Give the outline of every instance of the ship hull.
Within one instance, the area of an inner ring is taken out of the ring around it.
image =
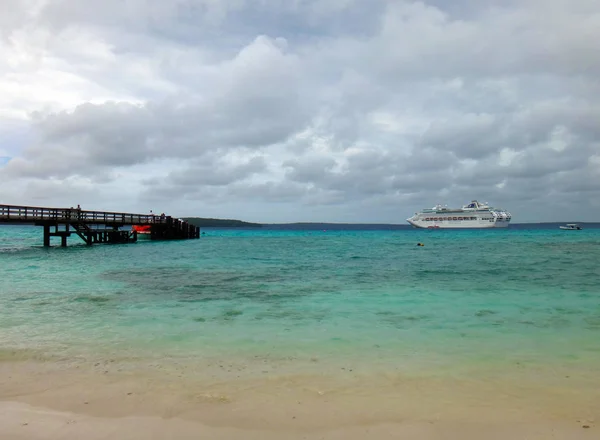
[[[510,213],[502,209],[496,209],[491,207],[486,203],[481,203],[476,200],[474,200],[469,204],[457,209],[449,209],[438,204],[433,208],[424,210],[407,219],[407,222],[416,228],[427,229],[480,229],[507,228],[512,217]]]
[[[509,226],[510,221],[502,220],[490,221],[486,220],[464,221],[444,221],[432,222],[419,219],[412,219],[406,219],[413,227],[423,229],[482,229],[505,228]]]

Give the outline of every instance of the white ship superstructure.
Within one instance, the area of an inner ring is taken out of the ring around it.
[[[407,220],[411,225],[417,228],[448,229],[483,228],[503,228],[508,227],[511,219],[511,214],[505,210],[491,207],[486,203],[482,203],[475,200],[461,208],[449,208],[445,206],[437,205],[432,208],[422,210]]]

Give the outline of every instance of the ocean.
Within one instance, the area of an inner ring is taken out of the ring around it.
[[[86,246],[71,238],[69,247],[41,248],[42,228],[0,226],[0,359],[32,359],[75,367],[86,365],[104,369],[109,362],[120,371],[171,371],[179,377],[195,376],[217,383],[269,378],[297,378],[319,375],[332,387],[341,380],[357,393],[373,380],[400,378],[526,384],[572,392],[596,387],[600,356],[600,228],[566,232],[557,229],[457,230],[297,230],[265,229],[231,230],[206,229],[199,240],[153,242],[141,240],[134,244]]]

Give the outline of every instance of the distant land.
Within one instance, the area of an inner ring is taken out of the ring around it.
[[[309,222],[279,223],[254,223],[231,219],[221,219],[190,217],[184,217],[182,219],[196,226],[203,228],[261,228],[275,230],[399,230],[414,229],[410,224],[388,224],[366,223],[331,223]],[[510,224],[509,228],[520,229],[556,229],[559,225],[563,225],[567,223],[578,223],[584,228],[600,228],[600,223],[566,221],[564,222],[517,223]]]
[[[233,228],[259,228],[264,226],[262,224],[246,222],[240,220],[230,219],[216,219],[210,218],[188,217],[183,217],[182,220],[199,227],[210,227]]]

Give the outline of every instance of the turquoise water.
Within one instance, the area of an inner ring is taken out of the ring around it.
[[[330,231],[208,230],[200,240],[169,242],[141,241],[135,244],[43,248],[41,228],[2,226],[0,230],[0,350],[21,349],[69,359],[91,359],[184,360],[192,363],[220,359],[288,361],[298,368],[324,368],[342,363],[383,370],[467,372],[525,364],[554,369],[566,367],[592,370],[600,365],[600,229],[571,232],[552,230],[461,231]]]

